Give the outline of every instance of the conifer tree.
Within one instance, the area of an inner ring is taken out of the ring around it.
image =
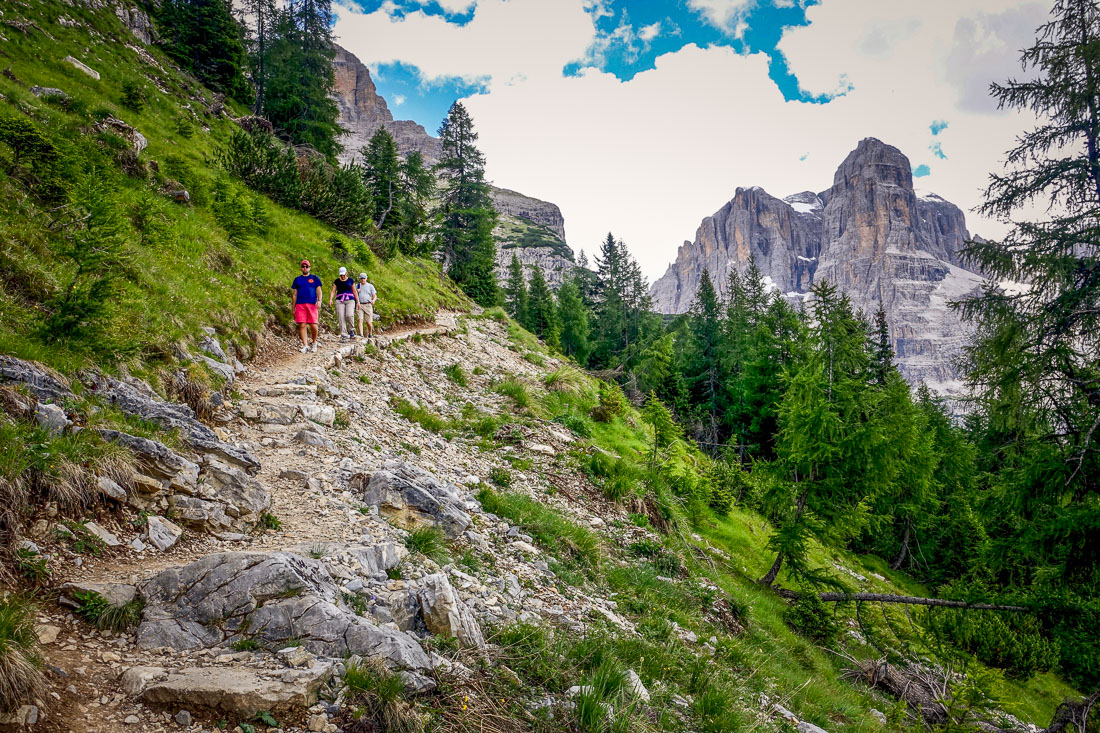
[[[330,0],[293,0],[275,17],[274,32],[266,65],[267,73],[262,111],[276,129],[297,144],[308,145],[332,160],[342,149],[338,139],[343,132],[337,123],[338,109],[332,96],[335,50],[331,30],[332,17]]]
[[[888,376],[893,368],[894,353],[889,341],[889,329],[885,311],[881,305],[876,312],[874,325],[875,331],[875,341],[873,345],[872,366],[874,371],[875,379],[879,386],[885,386]]]
[[[401,202],[403,185],[402,180],[402,167],[393,136],[383,127],[379,127],[363,150],[363,177],[370,197],[373,219],[379,230],[383,232],[400,228],[402,212]]]
[[[413,255],[425,255],[433,247],[427,235],[431,228],[431,214],[428,207],[436,189],[435,175],[424,164],[422,154],[418,151],[411,151],[401,165],[400,174],[401,185],[399,243],[403,252]]]
[[[491,233],[496,221],[496,213],[489,196],[489,187],[484,178],[485,157],[476,146],[477,136],[469,113],[460,102],[455,102],[439,130],[443,156],[435,168],[445,186],[437,211],[440,219],[439,242],[444,264],[452,278],[472,298],[481,305],[489,306],[497,303],[498,291],[494,272],[497,247]]]
[[[528,306],[528,317],[526,327],[545,341],[553,348],[559,347],[560,328],[556,309],[553,297],[540,267],[536,264],[532,269],[529,285]]]
[[[251,90],[242,72],[247,63],[241,24],[233,16],[231,3],[227,0],[163,0],[155,14],[165,50],[182,67],[193,73],[202,83],[239,101],[251,102]]]
[[[589,330],[588,315],[575,277],[565,281],[559,289],[557,295],[559,321],[561,325],[561,346],[563,353],[574,358],[582,367],[586,364],[589,351]]]
[[[807,542],[811,535],[847,538],[861,532],[867,521],[866,502],[873,501],[882,491],[892,472],[882,426],[875,418],[874,394],[867,384],[869,360],[865,325],[853,314],[849,300],[826,281],[813,287],[815,328],[801,363],[794,372],[784,374],[787,388],[780,406],[779,467],[781,477],[771,498],[777,504],[778,527],[768,544],[776,553],[775,561],[760,582],[771,585],[785,561],[797,575],[811,576],[805,563]]]
[[[700,438],[715,448],[722,440],[719,431],[720,413],[723,408],[722,394],[726,376],[722,368],[723,328],[720,305],[708,271],[704,268],[696,298],[690,310],[690,330],[692,337],[686,359],[686,381],[702,423]]]
[[[252,108],[254,114],[259,115],[264,107],[264,99],[269,71],[268,64],[277,13],[274,0],[243,0],[242,4],[246,21],[251,24],[250,32],[246,38],[250,71],[255,93]]]
[[[508,312],[520,325],[525,325],[528,321],[528,291],[522,264],[514,252],[509,267],[509,274],[505,289],[505,304]]]

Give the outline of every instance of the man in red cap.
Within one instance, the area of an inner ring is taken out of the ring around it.
[[[301,352],[316,351],[318,338],[318,317],[319,295],[322,285],[321,279],[310,272],[311,266],[309,260],[303,260],[300,264],[302,274],[295,279],[292,284],[292,304],[295,320],[299,328],[299,336],[302,343]],[[307,325],[311,331],[312,345],[307,339]]]

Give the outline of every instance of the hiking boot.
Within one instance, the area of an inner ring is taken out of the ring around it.
[[[308,346],[303,345],[300,349],[299,348],[300,353],[306,353],[310,350]]]
[[[312,352],[316,352],[318,347],[316,342],[314,342],[310,348],[309,346],[309,351]]]

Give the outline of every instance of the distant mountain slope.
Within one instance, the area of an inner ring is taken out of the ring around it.
[[[824,279],[836,284],[850,296],[855,306],[871,315],[882,303],[889,320],[891,337],[902,373],[913,383],[925,383],[941,392],[952,393],[962,389],[952,362],[966,341],[966,329],[947,303],[977,291],[983,278],[965,267],[959,254],[969,236],[962,210],[937,195],[915,190],[909,160],[897,149],[871,137],[860,142],[836,171],[832,187],[820,193],[805,191],[780,200],[759,188],[738,188],[732,200],[700,224],[694,242],[685,242],[665,274],[650,289],[656,309],[665,313],[685,313],[694,299],[704,268],[724,296],[730,270],[744,271],[752,257],[773,285],[791,298],[805,299],[814,283]]]
[[[550,285],[557,287],[575,266],[572,249],[566,244],[564,219],[557,205],[510,190],[493,186],[491,193],[494,205],[501,216],[499,224],[494,233],[498,242],[497,270],[500,280],[506,279],[508,266],[514,253],[528,269],[537,264],[542,268]],[[439,139],[431,135],[418,123],[407,120],[395,120],[384,98],[378,94],[368,68],[351,52],[337,46],[334,96],[340,111],[339,124],[350,132],[341,141],[344,147],[343,161],[354,160],[381,126],[393,135],[401,156],[418,150],[428,164],[438,163],[441,153]]]

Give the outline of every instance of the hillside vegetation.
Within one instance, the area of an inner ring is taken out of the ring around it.
[[[380,292],[378,312],[384,325],[429,317],[440,307],[460,307],[465,301],[432,261],[398,256],[382,262],[366,247],[297,212],[283,208],[234,181],[215,164],[216,154],[237,126],[228,117],[247,113],[196,83],[153,47],[142,47],[115,15],[80,4],[36,2],[5,9],[3,56],[9,71],[0,77],[0,129],[12,131],[0,137],[0,255],[4,262],[0,300],[0,351],[69,370],[93,364],[112,370],[124,365],[141,373],[172,363],[172,345],[195,338],[203,326],[212,326],[247,359],[266,325],[289,324],[289,284],[302,257],[311,259],[316,273],[330,282],[338,265],[346,264],[352,272],[367,271]],[[71,54],[101,75],[98,81],[62,59]],[[141,134],[148,146],[137,153],[129,127]],[[172,193],[187,189],[190,202],[176,202]],[[60,94],[32,93],[32,87],[60,90]],[[10,141],[27,139],[18,152]]]

